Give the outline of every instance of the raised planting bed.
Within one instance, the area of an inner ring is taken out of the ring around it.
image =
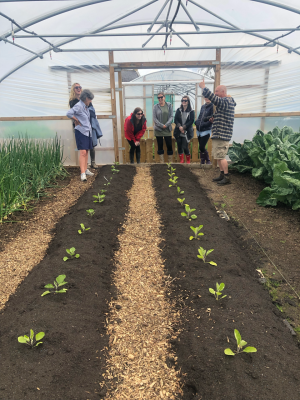
[[[118,248],[117,237],[118,229],[123,222],[128,203],[126,191],[130,189],[136,170],[129,166],[121,166],[119,173],[112,175],[110,165],[100,169],[93,185],[58,223],[55,230],[55,236],[50,244],[45,258],[32,270],[9,300],[0,316],[0,354],[1,364],[0,399],[10,400],[37,399],[53,400],[62,399],[99,399],[101,395],[101,387],[102,375],[105,371],[105,349],[108,345],[108,338],[105,332],[106,316],[111,295],[111,275],[113,267],[113,253]],[[18,343],[18,336],[28,335],[30,328],[37,332],[45,332],[43,344],[32,349],[27,345]],[[67,293],[42,295],[45,290],[44,285],[51,283],[61,274],[65,274],[67,285],[61,286],[68,289]],[[67,256],[66,250],[73,246],[81,257],[64,262],[63,257]],[[102,204],[92,202],[101,189],[107,189],[105,200]],[[91,229],[79,235],[80,223]],[[92,217],[87,216],[86,209],[94,209],[96,214]],[[113,177],[110,185],[105,187],[104,175],[108,180]]]
[[[178,196],[176,187],[169,188],[168,174],[166,165],[155,165],[151,167],[158,207],[164,227],[162,231],[165,241],[161,251],[165,262],[166,274],[170,274],[174,284],[168,296],[176,302],[182,318],[177,327],[180,333],[177,339],[170,338],[179,360],[169,360],[170,364],[176,362],[182,373],[184,400],[190,399],[209,400],[216,398],[224,400],[263,400],[284,399],[295,400],[299,399],[300,367],[299,350],[297,343],[284,324],[279,311],[272,302],[268,292],[258,281],[259,276],[256,270],[261,267],[261,261],[246,242],[240,239],[243,234],[242,229],[220,218],[194,174],[189,169],[176,164],[179,187],[185,192],[182,196]],[[244,353],[233,356],[225,356],[224,351],[227,347],[236,350],[236,341],[234,337],[234,329],[238,329],[243,339],[256,348],[258,352],[249,354]],[[196,210],[197,219],[190,221],[180,215],[184,210],[177,200],[178,197],[185,198],[185,202]],[[225,283],[224,294],[226,298],[216,301],[209,288],[215,289],[216,283]],[[199,246],[215,250],[207,256],[207,261],[216,262],[216,267],[197,258]],[[188,240],[193,233],[189,226],[203,225],[204,236],[199,236],[199,240]]]

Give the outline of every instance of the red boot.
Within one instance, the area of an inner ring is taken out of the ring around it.
[[[180,162],[180,163],[184,163],[184,154],[182,153],[183,154],[179,154]]]
[[[190,160],[191,156],[190,155],[186,155],[186,163],[189,164],[190,164]]]

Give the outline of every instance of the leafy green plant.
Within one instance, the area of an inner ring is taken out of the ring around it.
[[[119,172],[118,168],[117,170],[116,167],[117,164],[115,164],[111,166],[111,170],[113,174],[115,174]]]
[[[182,199],[178,198],[177,199],[182,206],[184,206],[184,204],[185,198]]]
[[[70,259],[77,258],[77,259],[81,256],[78,254],[76,254],[76,249],[73,247],[69,248],[71,249],[66,249],[66,251],[70,257],[65,256],[63,259],[63,261],[66,261]]]
[[[209,292],[214,295],[217,301],[219,300],[219,295],[220,297],[222,294],[223,289],[224,291],[225,285],[224,283],[219,283],[221,284],[216,283],[216,292],[214,289],[210,288],[209,287]],[[228,296],[224,294],[220,299],[222,299]]]
[[[216,263],[212,261],[208,262],[206,261],[206,257],[212,252],[215,250],[213,249],[207,250],[203,249],[205,248],[199,247],[198,251],[199,255],[197,255],[198,258],[203,260],[204,263],[209,263],[210,264],[216,266],[218,265]]]
[[[101,189],[100,193],[101,191],[101,195],[102,194],[106,193],[108,191],[105,189]]]
[[[106,195],[104,194],[100,194],[98,193],[97,195],[93,195],[94,199],[95,198],[97,199],[93,201],[96,203],[100,203],[104,202]]]
[[[169,187],[176,186],[178,178],[179,177],[175,176],[174,177],[169,179],[169,181],[171,182],[171,186],[170,184]]]
[[[198,217],[194,214],[192,214],[192,215],[190,214],[196,210],[197,209],[191,209],[189,205],[187,204],[185,204],[185,212],[183,212],[182,211],[181,216],[183,216],[190,220],[192,219],[196,219]]]
[[[184,191],[181,191],[180,187],[178,185],[177,187],[177,191],[178,195],[180,195],[184,194]]]
[[[202,236],[205,234],[199,231],[203,228],[203,225],[200,225],[197,227],[190,226],[190,227],[194,233],[194,236],[190,236],[189,239],[189,240],[198,239],[198,236]]]
[[[236,329],[234,329],[234,334],[236,339],[237,345],[237,349],[236,351],[232,351],[230,348],[226,348],[223,352],[227,355],[233,356],[240,353],[240,352],[251,353],[257,352],[257,349],[254,347],[246,347],[244,350],[243,347],[247,345],[247,342],[243,340],[242,339],[240,334],[238,330]]]
[[[88,215],[89,216],[93,216],[95,213],[96,212],[92,209],[88,209],[90,210],[86,210],[86,211]]]
[[[59,289],[59,287],[63,286],[68,283],[66,282],[65,281],[66,275],[59,275],[55,280],[53,284],[48,284],[44,286],[44,288],[49,289],[54,289],[53,291],[49,290],[46,291],[41,295],[42,297],[48,294],[54,293],[67,293],[65,292],[69,289],[63,288],[64,289]]]
[[[91,229],[92,228],[85,228],[84,224],[82,222],[80,225],[81,229],[79,230],[78,231],[79,234],[81,234]]]
[[[21,343],[29,345],[31,348],[34,347],[35,347],[43,343],[39,341],[42,340],[45,335],[45,333],[44,332],[40,332],[35,335],[35,338],[34,336],[34,332],[31,328],[29,338],[27,335],[21,336],[18,337],[18,342]]]

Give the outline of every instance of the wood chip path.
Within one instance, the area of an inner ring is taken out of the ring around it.
[[[60,218],[67,213],[69,209],[78,199],[92,184],[97,174],[91,178],[85,183],[80,182],[78,176],[71,179],[70,183],[63,189],[57,193],[55,199],[39,209],[39,210],[28,224],[17,236],[12,242],[8,243],[2,252],[0,252],[0,311],[4,308],[9,296],[14,293],[20,284],[28,274],[44,257],[49,244],[54,235],[52,231]]]
[[[168,367],[166,362],[173,359],[176,363],[176,358],[172,352],[168,339],[175,338],[172,328],[180,316],[174,312],[172,306],[166,297],[169,291],[170,277],[165,276],[164,265],[159,246],[162,240],[160,231],[161,223],[156,207],[155,192],[152,186],[152,180],[149,167],[138,167],[132,188],[128,194],[130,202],[128,211],[123,228],[118,236],[120,247],[115,256],[116,267],[113,279],[118,295],[111,301],[107,332],[110,336],[110,345],[107,363],[107,369],[104,379],[107,388],[106,399],[115,400],[128,399],[132,400],[143,399],[179,399],[182,392],[178,373],[173,365]]]

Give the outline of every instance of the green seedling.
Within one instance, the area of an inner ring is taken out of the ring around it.
[[[191,209],[189,205],[187,204],[185,204],[185,212],[183,212],[182,211],[181,216],[183,216],[190,220],[192,219],[196,219],[198,217],[194,214],[192,214],[192,215],[190,214],[196,210],[197,209]]]
[[[175,172],[172,172],[167,174],[169,175],[172,180],[173,176],[175,176]]]
[[[39,333],[35,335],[35,339],[34,336],[34,332],[31,328],[29,338],[27,335],[21,336],[18,337],[18,342],[21,343],[29,345],[31,348],[39,345],[43,343],[39,341],[45,336],[45,333],[43,332],[39,332]]]
[[[218,265],[216,263],[212,261],[208,262],[206,261],[206,257],[212,252],[215,250],[213,249],[207,250],[203,249],[205,248],[199,247],[198,251],[199,255],[197,255],[198,258],[203,260],[204,263],[209,263],[210,264],[216,266]]]
[[[89,216],[93,216],[95,213],[96,212],[92,209],[88,209],[90,210],[86,210],[86,211],[88,215]]]
[[[91,229],[92,228],[85,228],[84,224],[82,222],[80,225],[81,229],[79,230],[78,231],[79,234],[81,234]]]
[[[216,283],[216,292],[214,289],[210,288],[209,287],[209,292],[214,295],[217,301],[219,300],[219,296],[223,295],[222,294],[223,289],[225,288],[225,284],[223,283],[220,284]],[[221,299],[222,299],[228,296],[226,295],[225,295],[220,298]]]
[[[81,256],[78,254],[76,254],[76,249],[73,247],[69,248],[71,249],[66,249],[66,251],[69,255],[71,257],[67,257],[67,256],[63,258],[63,261],[66,261],[70,259],[77,258],[77,259]]]
[[[93,195],[94,199],[95,198],[97,199],[93,202],[98,203],[96,202],[100,203],[104,202],[104,200],[106,196],[105,194],[100,194],[98,193],[97,195]]]
[[[116,169],[116,164],[111,166],[111,170],[113,174],[120,172],[118,171],[120,170]]]
[[[242,340],[241,336],[238,330],[236,329],[235,328],[234,333],[237,343],[237,351],[235,351],[235,352],[228,348],[224,350],[224,353],[227,355],[234,356],[235,354],[239,354],[240,352],[251,353],[257,352],[257,349],[254,347],[246,347],[245,349],[241,349],[248,343],[246,341]]]
[[[114,164],[114,166],[119,166],[121,164],[119,162],[115,161]]]
[[[176,185],[178,178],[179,177],[175,176],[172,178],[168,180],[173,184],[169,185],[169,187],[176,186]]]
[[[171,163],[167,163],[167,169],[170,169],[171,167]]]
[[[66,277],[66,275],[59,275],[55,280],[53,286],[52,284],[48,284],[44,286],[44,288],[49,289],[54,289],[53,291],[49,290],[46,291],[41,295],[42,297],[48,294],[54,293],[66,293],[66,291],[69,290],[65,288],[61,289],[58,288],[66,284],[68,283],[64,281]]]
[[[184,206],[184,204],[185,198],[182,199],[178,198],[177,199],[182,206]]]
[[[108,191],[104,189],[101,189],[100,193],[101,191],[101,195],[102,194],[106,193]]]
[[[199,231],[203,228],[203,225],[199,225],[199,227],[195,227],[191,226],[190,227],[194,233],[194,236],[190,236],[189,239],[189,240],[198,239],[198,236],[202,236],[205,234]]]
[[[185,194],[184,193],[184,191],[181,191],[180,187],[178,185],[177,187],[177,191],[179,195]]]

